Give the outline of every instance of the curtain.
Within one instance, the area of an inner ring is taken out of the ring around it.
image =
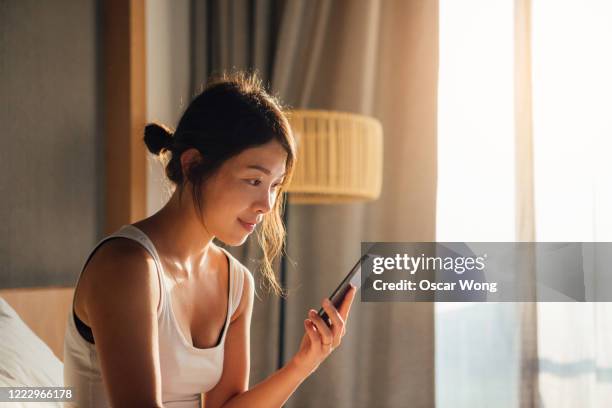
[[[612,6],[605,1],[501,0],[495,3],[472,0],[462,2],[460,11],[451,0],[441,0],[441,33],[439,162],[441,170],[438,210],[438,240],[471,241],[609,242],[612,235],[610,208],[612,192],[609,136],[612,128],[609,110],[612,91],[612,58],[606,51],[612,34]],[[605,317],[612,311],[608,302],[564,303],[534,302],[530,303],[436,305],[436,375],[437,405],[441,407],[603,407],[612,403],[611,360],[610,345],[612,328]],[[584,271],[586,295],[594,296],[610,289],[609,254],[594,250]],[[522,278],[534,282],[538,272],[533,254],[522,259]],[[466,178],[476,187],[469,195],[451,196]],[[457,31],[452,31],[453,16],[459,13]],[[493,179],[471,169],[486,169]],[[447,153],[451,145],[455,156],[463,156],[463,162]],[[504,147],[497,150],[488,140]]]
[[[437,1],[379,1],[357,2],[307,1],[243,1],[191,2],[191,86],[196,90],[210,73],[229,68],[255,68],[285,103],[294,108],[330,109],[376,116],[383,124],[385,145],[383,193],[377,202],[327,206],[322,205],[290,206],[288,224],[288,289],[285,357],[290,358],[296,351],[303,333],[302,322],[309,308],[317,308],[359,256],[361,241],[435,241],[436,161],[437,8]],[[395,407],[407,405],[429,407],[434,405],[434,338],[433,305],[429,303],[359,303],[358,295],[342,346],[300,387],[286,405],[290,407]],[[278,300],[258,289],[251,330],[251,387],[275,371],[278,346]],[[244,245],[231,251],[255,273],[259,250],[253,238]]]
[[[516,240],[515,145],[513,101],[514,55],[514,31],[513,0],[462,0],[440,0],[439,46],[440,52],[438,107],[438,183],[436,217],[436,240],[442,242],[511,242]],[[520,323],[520,310],[512,303],[439,303],[435,303],[435,364],[436,406],[443,408],[513,408],[519,405],[520,340],[517,328]]]
[[[612,232],[610,209],[612,193],[612,165],[607,154],[611,149],[612,120],[609,113],[612,90],[612,56],[603,50],[609,48],[612,35],[612,6],[609,2],[596,0],[576,1],[560,0],[525,1],[525,10],[530,6],[531,26],[523,26],[521,33],[530,33],[531,63],[529,68],[532,81],[530,92],[531,99],[533,166],[529,175],[534,189],[531,212],[536,241],[611,242]],[[612,401],[612,354],[608,346],[612,340],[612,326],[607,318],[612,310],[610,303],[600,302],[568,303],[542,303],[528,318],[528,324],[533,330],[529,347],[537,350],[537,377],[532,380],[539,388],[531,400],[523,401],[523,406],[586,407],[610,406]],[[610,293],[610,253],[596,250],[590,255],[596,265],[585,270],[587,294],[594,295],[599,291]],[[530,381],[534,374],[530,372],[525,379]],[[566,29],[572,25],[571,33]]]
[[[302,334],[301,321],[305,310],[320,303],[359,255],[359,241],[435,241],[436,142],[437,2],[372,1],[368,2],[332,2],[322,53],[309,100],[302,95],[303,107],[330,109],[362,113],[379,118],[383,124],[385,145],[382,196],[374,203],[330,206],[303,206],[291,208],[290,222],[289,254],[296,264],[289,275],[289,288],[295,288],[288,304],[287,355],[291,356]],[[287,405],[291,407],[312,406],[367,407],[434,406],[433,337],[433,308],[431,303],[355,303],[348,332],[341,348],[300,387]],[[302,81],[297,78],[290,82],[297,88]]]
[[[534,180],[532,94],[531,69],[531,0],[515,0],[514,9],[514,37],[515,41],[514,54],[514,88],[515,92],[514,103],[515,125],[515,207],[516,241],[534,242],[536,238],[535,234],[534,203]],[[539,390],[537,303],[531,302],[516,303],[519,324],[517,330],[518,334],[519,374],[519,401],[521,407],[540,407]],[[533,249],[529,248],[521,262],[519,282],[532,282],[531,288],[536,288],[535,267],[536,261]]]

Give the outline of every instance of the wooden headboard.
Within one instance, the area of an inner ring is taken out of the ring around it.
[[[63,340],[68,316],[71,306],[74,287],[46,287],[44,288],[10,289],[0,289],[0,296],[6,300],[32,330],[38,336],[45,342],[59,359],[63,361]]]

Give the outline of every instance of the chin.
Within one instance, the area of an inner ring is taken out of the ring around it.
[[[239,246],[245,243],[247,239],[250,234],[246,233],[244,234],[229,234],[223,237],[219,236],[216,237],[225,244],[229,246]]]

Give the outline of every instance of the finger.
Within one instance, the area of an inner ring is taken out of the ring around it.
[[[332,343],[333,339],[333,335],[330,329],[321,317],[317,313],[315,310],[311,309],[309,313],[309,317],[314,323],[320,335],[322,340],[321,345],[328,345]]]
[[[350,288],[343,299],[342,303],[338,309],[341,316],[345,322],[349,314],[352,303],[356,295],[357,290],[356,287],[350,284]]]
[[[343,330],[344,326],[344,319],[340,315],[329,299],[323,299],[322,305],[326,313],[331,321],[331,328],[334,339],[339,338]]]
[[[305,330],[310,339],[311,343],[314,348],[320,348],[321,346],[321,338],[318,332],[317,332],[313,323],[310,319],[306,319],[304,322]]]

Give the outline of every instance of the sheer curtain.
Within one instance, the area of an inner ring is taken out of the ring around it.
[[[612,45],[612,3],[604,0],[537,0],[532,5],[532,54],[535,214],[535,228],[537,241],[612,241],[612,162],[609,158],[612,147],[612,54],[608,51]],[[558,407],[599,407],[612,405],[612,325],[609,318],[612,308],[609,303],[540,303],[537,309],[540,395],[543,405]],[[587,290],[611,288],[609,279],[599,271],[587,283]],[[600,259],[609,261],[609,254],[596,254]]]
[[[530,0],[464,1],[440,0],[440,70],[438,132],[439,175],[437,241],[612,241],[612,217],[607,209],[612,208],[612,163],[608,158],[611,145],[612,53],[608,52],[612,38],[612,4],[604,0]],[[612,401],[612,355],[608,347],[612,338],[612,325],[606,317],[612,309],[608,303],[542,303],[532,304],[436,304],[436,398],[438,407],[513,407],[517,406],[582,407],[609,406]],[[610,278],[600,271],[589,275],[586,291],[610,290]],[[610,254],[594,254],[599,266],[609,264]]]
[[[478,242],[515,240],[515,184],[513,90],[513,1],[468,0],[464,1],[440,0],[440,61],[438,99],[438,168],[437,242],[451,241]],[[435,307],[436,329],[436,407],[515,407],[518,401],[518,340],[515,329],[518,317],[516,308],[513,304],[467,303],[437,303]]]

